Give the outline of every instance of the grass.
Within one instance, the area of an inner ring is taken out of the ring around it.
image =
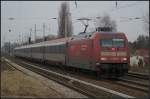
[[[58,98],[63,98],[63,95],[59,93],[55,90],[45,85],[43,85],[42,81],[40,81],[36,79],[26,75],[19,71],[15,70],[10,70],[10,67],[9,69],[7,64],[4,65],[3,63],[3,66],[6,67],[8,67],[3,70],[2,72],[1,70],[1,96],[14,96],[14,97],[18,96],[22,96],[37,97],[41,97],[45,98],[43,97]]]

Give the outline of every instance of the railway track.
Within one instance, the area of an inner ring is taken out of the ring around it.
[[[121,85],[124,86],[132,88],[138,90],[142,91],[147,93],[148,91],[148,85],[149,87],[148,83],[145,83],[138,81],[131,80],[127,79],[122,78],[118,79],[121,80],[116,82],[116,83]]]
[[[79,80],[80,79],[73,78],[69,76],[64,75],[48,70],[39,67],[25,62],[23,62],[21,63],[25,65],[20,65],[23,66],[25,68],[35,72],[48,78],[60,83],[66,86],[74,89],[82,93],[87,95],[87,96],[96,98],[101,97],[108,97],[106,98],[111,97],[109,98],[114,97],[118,97],[122,98],[120,97],[127,98],[136,98],[132,96],[131,96],[121,93],[115,91],[99,86],[83,81]]]
[[[121,80],[117,82],[118,84],[129,87],[139,90],[146,92],[148,92],[149,82],[148,83],[149,77],[149,75],[147,74],[140,73],[129,71],[127,75],[127,77],[122,78],[118,79]]]
[[[128,77],[120,78],[119,79],[120,81],[115,82],[121,85],[133,88],[139,90],[146,92],[150,91],[148,89],[149,85],[148,78],[149,80],[149,76],[146,74],[139,73],[133,72],[130,71],[127,76]]]
[[[129,71],[127,75],[127,77],[122,78],[118,79],[121,80],[117,82],[118,84],[129,87],[139,90],[146,92],[148,92],[149,82],[148,83],[149,77],[149,75],[148,74],[140,73]]]
[[[133,72],[129,71],[128,73],[128,77],[129,76],[141,79],[149,80],[149,76],[150,75],[141,73]]]

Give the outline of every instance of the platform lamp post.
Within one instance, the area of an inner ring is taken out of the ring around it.
[[[52,20],[57,20],[57,25],[58,23],[58,18],[54,17],[55,18],[51,18],[48,20],[54,19]],[[59,29],[59,26],[58,27]]]
[[[55,17],[50,19],[57,20],[57,25],[58,23],[58,18]]]
[[[9,39],[9,49],[8,53],[10,57],[10,49],[11,51],[10,46],[11,48],[10,43],[11,45],[10,41]],[[15,20],[15,18],[11,17],[7,19],[11,21]],[[13,30],[10,29],[7,31],[11,32]]]
[[[28,38],[29,42],[28,40],[29,44],[31,44],[31,38],[32,28],[30,28],[29,40]]]
[[[67,18],[70,18],[71,14],[70,12],[66,12],[65,15],[65,38],[68,37],[68,33],[67,35],[68,31],[68,22]],[[70,21],[70,20],[69,19],[69,21]]]
[[[43,23],[43,41],[46,41],[45,32],[45,23]]]
[[[57,24],[59,29],[58,20],[58,18],[55,17],[50,19],[57,20]]]

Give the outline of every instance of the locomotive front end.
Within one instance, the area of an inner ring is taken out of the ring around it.
[[[104,34],[100,34],[98,42],[98,48],[99,52],[98,59],[99,66],[98,64],[99,72],[104,75],[108,75],[109,77],[114,76],[122,76],[126,74],[127,74],[128,70],[129,61],[128,42],[125,35],[122,33],[102,33]]]

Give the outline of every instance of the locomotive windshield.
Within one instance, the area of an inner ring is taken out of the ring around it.
[[[124,47],[125,43],[124,39],[103,39],[99,41],[101,42],[100,43],[102,47]]]

